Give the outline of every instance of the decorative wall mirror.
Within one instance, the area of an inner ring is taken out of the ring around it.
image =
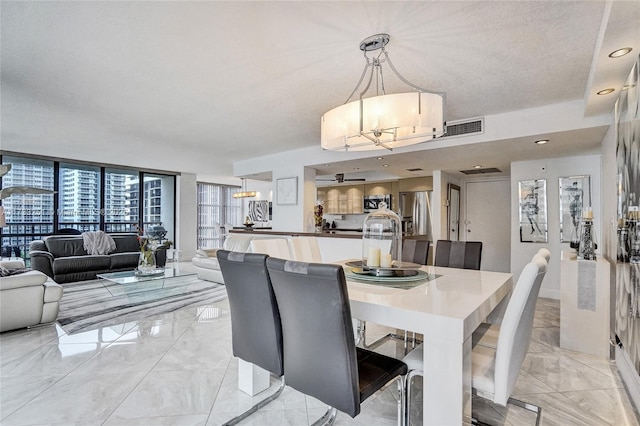
[[[578,234],[578,228],[582,216],[583,208],[591,206],[590,175],[580,175],[582,176],[559,177],[560,215],[560,242],[572,242],[572,237],[577,240]]]
[[[459,235],[460,202],[460,187],[457,185],[449,183],[448,186],[448,227],[447,238],[450,240],[456,241],[460,240]]]

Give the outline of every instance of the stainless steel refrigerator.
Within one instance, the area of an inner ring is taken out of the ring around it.
[[[405,235],[420,236],[427,236],[427,239],[431,239],[432,233],[431,215],[432,195],[432,191],[419,191],[417,192],[403,192],[399,193],[399,212],[402,222],[403,232]]]

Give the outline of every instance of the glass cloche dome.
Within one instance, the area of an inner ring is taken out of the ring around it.
[[[402,234],[401,221],[398,215],[392,211],[388,209],[386,203],[382,202],[377,210],[370,213],[365,217],[363,227],[362,254],[362,263],[363,269],[378,268],[387,268],[396,267],[402,263]]]

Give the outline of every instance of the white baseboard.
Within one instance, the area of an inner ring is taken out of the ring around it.
[[[615,359],[618,371],[626,388],[632,402],[637,412],[640,405],[640,377],[634,367],[633,364],[625,350],[616,345],[615,352]]]

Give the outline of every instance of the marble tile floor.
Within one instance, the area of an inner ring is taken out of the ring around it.
[[[184,309],[138,322],[128,323],[67,336],[60,327],[54,325],[0,334],[0,425],[196,425],[217,426],[252,405],[255,400],[237,390],[237,360],[232,356],[228,302],[224,300],[213,305]],[[639,425],[613,362],[558,348],[559,330],[559,309],[557,300],[539,299],[533,339],[514,397],[543,406],[542,425]],[[322,403],[287,387],[281,397],[245,421],[243,425],[309,425],[323,414],[325,407]],[[360,415],[354,419],[339,413],[336,425],[396,425],[396,401],[395,386],[391,385],[364,403]],[[491,425],[534,425],[533,415],[518,407],[499,407],[474,397],[474,416]],[[400,357],[402,350],[401,343],[390,341],[379,348],[383,352]],[[421,424],[421,404],[416,400],[412,414],[412,424]],[[368,323],[370,341],[388,331]],[[421,379],[417,379],[415,397],[420,398]],[[278,382],[274,377],[271,388],[276,389]]]

